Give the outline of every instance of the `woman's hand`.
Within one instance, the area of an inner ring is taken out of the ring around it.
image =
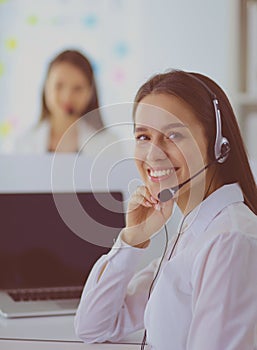
[[[158,232],[168,219],[172,213],[173,207],[173,200],[170,200],[164,203],[159,202],[159,200],[153,197],[149,191],[148,188],[144,186],[140,186],[134,193],[131,198],[128,205],[128,210],[126,218],[126,226],[122,233],[122,239],[127,243],[133,246],[144,247],[148,245],[150,237],[155,233]]]

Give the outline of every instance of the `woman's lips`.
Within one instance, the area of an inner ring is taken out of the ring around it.
[[[71,106],[69,105],[65,105],[64,107],[63,105],[63,110],[64,110],[66,114],[71,115],[73,115],[75,113],[75,109]]]

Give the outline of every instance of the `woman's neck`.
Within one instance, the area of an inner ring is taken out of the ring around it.
[[[70,118],[64,117],[66,118],[55,118],[51,115],[50,122],[49,149],[49,150],[53,151],[64,152],[76,152],[78,148],[78,132],[76,123],[78,119],[72,116]]]
[[[214,181],[214,178],[208,178],[210,179],[206,181],[205,186],[200,182],[195,184],[191,188],[187,190],[179,196],[177,203],[180,209],[184,216],[186,215],[194,209],[210,195],[223,185],[220,181]]]
[[[56,135],[63,135],[74,123],[74,127],[75,129],[75,124],[78,119],[77,116],[66,116],[62,117],[60,116],[56,117],[53,115],[49,117],[51,127],[51,131]]]

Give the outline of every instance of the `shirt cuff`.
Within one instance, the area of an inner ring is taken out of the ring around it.
[[[148,250],[149,246],[145,248],[140,248],[132,246],[123,241],[121,237],[122,231],[121,231],[115,242],[115,243],[110,251],[107,255],[107,259],[110,260],[116,255],[118,254],[129,255],[131,259],[132,256],[136,258],[136,257],[140,257],[144,255]]]

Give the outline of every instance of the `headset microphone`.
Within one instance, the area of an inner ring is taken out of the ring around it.
[[[158,194],[158,197],[161,202],[165,202],[173,198],[179,189],[185,185],[200,174],[205,170],[211,165],[214,163],[216,163],[216,159],[215,161],[209,163],[195,174],[182,183],[178,185],[168,189],[166,189],[162,191]]]
[[[211,95],[215,113],[216,129],[216,135],[214,149],[214,158],[216,159],[209,163],[195,174],[182,183],[169,189],[165,189],[158,194],[158,197],[161,202],[165,202],[173,198],[180,188],[182,187],[200,174],[205,170],[211,165],[217,162],[220,163],[224,163],[228,156],[230,151],[230,145],[228,139],[222,135],[221,116],[218,99],[211,89],[199,78],[192,74],[188,73],[191,77],[198,81],[209,93]]]

